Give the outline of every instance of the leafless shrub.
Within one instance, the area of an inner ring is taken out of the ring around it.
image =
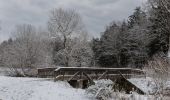
[[[30,73],[35,71],[32,69],[46,65],[47,61],[48,53],[47,49],[47,45],[45,42],[45,38],[42,38],[42,34],[39,34],[42,32],[37,31],[35,27],[31,25],[23,24],[25,25],[20,25],[16,27],[16,29],[13,34],[14,37],[12,43],[7,46],[3,51],[3,60],[4,66],[9,68],[9,71],[11,71],[11,75],[20,76],[32,76],[36,74],[34,73]]]
[[[147,66],[146,67],[146,72],[147,76],[152,78],[155,85],[155,87],[153,93],[155,96],[156,97],[161,97],[163,98],[165,94],[165,91],[164,91],[167,87],[166,88],[167,84],[167,83],[169,80],[169,74],[170,76],[169,69],[170,71],[169,64],[170,66],[169,61],[167,57],[162,54],[164,53],[158,53],[160,54],[156,54],[153,58],[153,59],[149,61]]]

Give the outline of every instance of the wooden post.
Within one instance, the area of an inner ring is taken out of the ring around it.
[[[56,78],[59,74],[61,72],[55,72],[54,70],[54,82],[58,81],[57,80],[57,78]]]
[[[72,79],[80,73],[80,71],[79,71],[75,73],[68,81],[72,80]]]
[[[107,71],[106,76],[106,78],[109,79],[109,75]]]
[[[84,71],[83,73],[87,78],[90,82],[91,85],[94,85],[95,84],[91,77],[86,73]]]
[[[96,78],[94,79],[98,79],[98,74],[99,73],[95,72]]]
[[[78,79],[82,79],[83,77],[83,72],[78,73],[80,74],[80,78]]]
[[[62,77],[62,81],[64,81],[65,72],[63,72]]]
[[[97,79],[99,80],[105,76],[108,72],[109,71],[106,71],[101,75],[102,76]]]

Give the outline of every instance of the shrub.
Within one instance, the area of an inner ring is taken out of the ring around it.
[[[111,98],[113,90],[112,92],[112,90],[113,82],[110,80],[99,80],[94,83],[96,84],[91,86],[86,90],[86,94],[87,93],[89,97],[95,98],[101,100],[109,100],[107,99]]]

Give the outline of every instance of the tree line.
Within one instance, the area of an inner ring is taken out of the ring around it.
[[[169,1],[165,0],[148,0],[147,4],[147,10],[142,10],[141,7],[137,7],[134,12],[131,16],[129,16],[127,21],[119,22],[120,23],[114,22],[113,22],[109,25],[101,36],[101,38],[94,38],[92,42],[93,42],[93,46],[92,46],[94,53],[95,57],[95,61],[101,66],[113,67],[126,67],[143,68],[144,65],[156,54],[160,53],[164,56],[168,56],[169,44],[169,38],[170,26],[169,22],[170,18],[169,8],[168,7]]]

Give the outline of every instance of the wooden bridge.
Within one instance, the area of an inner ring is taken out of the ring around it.
[[[139,91],[138,93],[143,94],[145,93],[132,83],[127,80],[128,78],[135,77],[145,77],[145,74],[143,70],[131,68],[106,68],[84,67],[59,67],[57,68],[42,68],[38,69],[38,77],[45,78],[54,78],[54,81],[60,80],[64,81],[64,80],[68,82],[71,86],[81,88],[86,88],[90,85],[94,84],[94,82],[93,80],[105,79],[109,79],[119,84],[119,90],[123,89],[121,88],[125,88],[127,89],[127,93],[131,91],[131,90],[135,88],[135,89]],[[125,84],[127,85],[124,85]]]
[[[135,76],[142,76],[146,73],[143,72],[143,70],[130,68],[103,68],[87,67],[59,67],[57,68],[42,68],[38,69],[38,77],[45,78],[55,78],[57,80],[70,80],[71,78],[74,79],[85,79],[89,78],[94,79],[114,79],[116,77],[120,76],[120,74],[127,78],[129,78]]]

